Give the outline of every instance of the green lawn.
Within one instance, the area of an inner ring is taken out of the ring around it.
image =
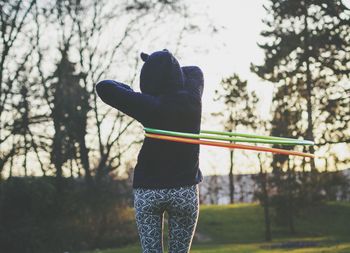
[[[196,253],[212,253],[216,252],[221,253],[249,253],[281,252],[296,253],[318,253],[322,252],[326,253],[330,252],[345,253],[350,253],[350,203],[329,203],[325,205],[312,208],[305,214],[299,217],[296,223],[297,234],[292,236],[283,228],[273,225],[272,230],[274,240],[270,243],[265,243],[263,239],[264,232],[263,219],[263,211],[261,207],[255,204],[244,204],[220,206],[201,206],[201,209],[197,231],[203,239],[201,241],[195,240],[193,244],[191,252]],[[102,250],[96,250],[88,253],[137,253],[141,251],[138,245],[133,245],[125,248]],[[289,248],[280,248],[281,244],[285,246],[286,242],[295,247]],[[296,247],[295,245],[303,243],[308,245],[308,247]]]

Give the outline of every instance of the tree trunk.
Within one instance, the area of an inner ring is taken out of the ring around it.
[[[294,206],[293,187],[293,180],[292,173],[290,165],[290,161],[288,157],[287,163],[288,167],[288,172],[287,170],[288,176],[288,180],[287,178],[288,184],[287,192],[288,204],[287,219],[289,229],[291,233],[291,234],[295,234],[294,217]]]
[[[312,79],[310,67],[310,43],[309,39],[308,18],[308,11],[307,6],[303,6],[305,7],[304,12],[304,21],[305,25],[304,30],[304,48],[306,56],[306,74],[307,104],[307,111],[308,115],[307,120],[308,122],[306,135],[309,140],[314,140],[313,129],[313,123],[312,98]],[[311,202],[318,196],[320,189],[316,186],[318,186],[318,177],[314,159],[310,159],[310,167],[311,171],[310,176],[310,181],[312,189],[309,194],[309,201]],[[314,154],[314,146],[310,145],[309,148],[309,153]]]
[[[263,185],[264,203],[264,211],[265,229],[265,240],[267,241],[271,241],[272,238],[271,233],[271,226],[269,204],[269,200],[267,190],[267,177],[266,173],[263,173]]]
[[[24,174],[26,178],[28,176],[27,163],[28,147],[26,132],[28,131],[25,131],[23,135],[24,139],[24,151],[25,149],[23,164],[24,170]]]
[[[307,120],[308,120],[307,131],[307,138],[310,140],[314,140],[313,130],[312,101],[311,102],[312,94],[312,78],[310,68],[310,48],[308,24],[308,11],[307,6],[305,6],[304,25],[305,23],[304,32],[304,42],[305,40],[304,48],[306,56],[306,74],[307,102],[307,111],[308,115]],[[311,172],[315,172],[315,166],[314,159],[310,159]],[[309,152],[314,155],[314,147],[311,145],[309,148]]]
[[[230,203],[233,204],[234,202],[234,184],[233,167],[233,152],[234,151],[230,150],[230,169],[229,176],[230,192]]]
[[[56,171],[56,186],[59,192],[61,190],[62,182],[63,171],[62,170],[63,163],[62,144],[62,132],[61,132],[59,124],[55,123],[54,121],[55,127],[55,133],[53,137],[53,141],[51,153],[51,162],[54,166]]]
[[[85,138],[85,134],[80,137],[80,157],[83,168],[84,168],[85,176],[86,181],[89,186],[92,186],[92,179],[90,171],[89,157],[88,156],[89,151],[87,147],[86,148]]]
[[[267,175],[265,171],[264,173],[262,162],[259,153],[258,157],[260,166],[260,173],[261,191],[263,195],[262,198],[263,205],[264,211],[265,232],[265,240],[267,241],[271,241],[272,237],[271,232],[271,226],[269,204],[269,199],[267,187]]]

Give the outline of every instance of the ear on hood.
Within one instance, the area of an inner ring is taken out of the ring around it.
[[[140,56],[143,61],[146,62],[149,56],[148,54],[141,52]]]
[[[156,96],[169,93],[174,92],[184,87],[184,78],[182,70],[177,60],[168,50],[164,49],[164,50],[155,52],[149,55],[145,53],[141,53],[141,58],[144,62],[141,70],[140,79],[140,86],[141,92]]]

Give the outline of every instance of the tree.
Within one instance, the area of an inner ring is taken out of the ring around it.
[[[87,179],[91,177],[99,181],[121,168],[138,147],[141,141],[140,129],[133,120],[120,112],[107,107],[100,103],[94,90],[95,83],[104,78],[119,78],[126,83],[134,85],[140,64],[139,57],[140,44],[133,42],[142,40],[144,46],[157,38],[160,30],[165,28],[164,22],[172,22],[175,17],[180,24],[172,31],[169,46],[178,47],[183,36],[197,27],[192,28],[187,7],[182,1],[120,1],[116,2],[108,0],[70,1],[38,1],[0,1],[1,7],[1,93],[0,97],[1,133],[0,139],[1,143],[0,175],[19,174],[22,168],[13,166],[23,159],[28,163],[25,159],[29,155],[33,166],[24,168],[25,173],[37,175],[40,167],[43,175],[50,174],[60,177],[68,175],[84,175]],[[24,118],[28,123],[25,132],[19,130],[23,125]],[[60,91],[59,87],[66,87],[66,92]],[[9,59],[15,59],[10,65]],[[24,84],[27,90],[21,89]],[[65,97],[60,101],[59,96]],[[19,111],[18,106],[23,106]]]
[[[255,105],[257,104],[258,100],[255,93],[249,94],[247,90],[247,81],[242,81],[237,74],[233,74],[233,75],[229,77],[222,80],[220,89],[216,90],[215,100],[220,101],[225,105],[225,109],[223,113],[221,113],[224,119],[224,130],[230,132],[234,132],[238,127],[242,126],[246,127],[250,126],[254,128],[255,120],[256,119],[255,114]],[[232,148],[230,152],[229,186],[230,188],[230,203],[234,203],[234,166],[234,152]]]
[[[269,184],[268,175],[266,171],[265,166],[264,159],[262,158],[262,154],[258,153],[259,167],[259,175],[257,178],[257,180],[260,186],[259,188],[258,197],[262,206],[263,206],[264,212],[265,237],[266,242],[267,241],[271,241],[272,239],[271,228],[270,209]]]
[[[31,28],[28,24],[32,19],[31,12],[36,1],[34,0],[25,2],[18,0],[11,3],[7,1],[0,1],[0,25],[1,29],[0,36],[0,124],[0,180],[1,174],[5,166],[10,160],[13,165],[12,157],[24,155],[25,174],[27,165],[26,160],[28,151],[28,131],[24,133],[19,131],[18,127],[24,123],[25,115],[28,111],[25,102],[22,103],[21,113],[17,113],[19,104],[13,101],[13,95],[27,99],[27,89],[19,84],[17,80],[26,79],[23,75],[29,75],[26,71],[28,62],[30,62],[30,57],[37,45],[33,44],[28,45],[33,40],[32,36],[23,37],[21,34],[31,32]],[[17,55],[17,51],[23,43],[28,47],[22,47],[21,54]],[[24,143],[20,141],[22,135]]]
[[[349,116],[348,95],[349,88],[345,81],[349,76],[350,72],[349,59],[350,43],[348,37],[350,29],[349,23],[350,15],[349,9],[339,0],[329,1],[320,0],[284,1],[271,0],[266,8],[269,17],[264,20],[267,28],[261,33],[265,42],[258,44],[265,51],[265,59],[263,65],[252,65],[252,71],[262,78],[277,84],[274,100],[274,126],[273,134],[281,134],[292,137],[303,136],[316,142],[319,149],[324,145],[331,144],[348,143],[350,125]],[[290,172],[296,169],[297,164],[302,164],[302,170],[306,172],[306,166],[310,167],[311,173],[304,173],[301,179],[305,185],[304,192],[308,198],[307,202],[320,200],[321,188],[319,184],[314,160],[297,162],[297,159],[290,160],[279,156],[275,156],[274,163],[274,169],[286,169]],[[303,150],[314,153],[314,146],[310,147]],[[289,179],[294,178],[290,174]],[[307,179],[310,175],[311,179]]]
[[[91,174],[88,159],[88,152],[85,140],[87,125],[87,113],[91,108],[89,102],[89,94],[84,88],[80,86],[81,74],[76,74],[76,68],[74,64],[69,61],[67,53],[69,48],[66,47],[61,50],[62,57],[58,64],[53,76],[46,81],[53,80],[48,90],[49,100],[53,107],[51,116],[55,128],[51,153],[51,159],[56,169],[56,176],[59,182],[63,175],[62,165],[66,162],[73,159],[79,159],[81,164],[83,165],[85,177],[88,183],[91,184]]]
[[[322,132],[317,129],[325,123],[330,127],[336,125],[341,121],[339,116],[333,116],[329,114],[330,110],[326,109],[328,102],[342,113],[348,112],[348,107],[340,101],[347,100],[346,92],[349,88],[340,82],[344,78],[349,77],[350,70],[349,61],[349,41],[347,37],[350,29],[349,22],[349,9],[339,0],[330,1],[318,0],[288,1],[282,1],[272,0],[266,8],[269,16],[264,22],[268,28],[260,34],[267,40],[259,45],[265,52],[265,61],[263,65],[252,65],[252,70],[262,78],[279,84],[279,86],[288,85],[296,93],[287,93],[288,97],[295,96],[297,92],[300,98],[295,102],[300,105],[300,109],[308,113],[300,118],[303,129],[307,138],[321,143],[325,141],[332,141],[329,137],[329,130],[322,128]],[[349,137],[346,133],[340,133],[340,128],[338,142],[346,141]],[[338,94],[338,104],[331,98],[334,93]],[[344,118],[342,125],[349,127],[348,118]],[[312,160],[309,164],[314,171],[315,166]],[[309,152],[314,153],[312,145]],[[321,115],[326,117],[318,117]]]

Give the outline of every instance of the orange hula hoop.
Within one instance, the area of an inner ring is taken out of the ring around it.
[[[176,137],[164,135],[156,134],[145,133],[145,136],[151,138],[170,141],[177,142],[193,144],[198,144],[211,146],[222,147],[233,149],[240,149],[258,151],[267,152],[285,155],[290,155],[306,157],[311,158],[315,158],[315,155],[309,153],[305,153],[296,151],[280,149],[276,148],[272,148],[256,146],[247,145],[241,144],[227,143],[214,141],[210,141],[194,139],[180,137]]]

